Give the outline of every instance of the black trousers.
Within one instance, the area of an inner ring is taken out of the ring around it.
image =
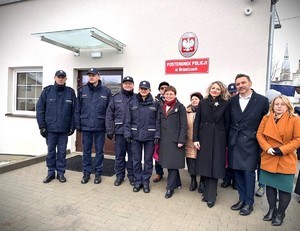
[[[204,190],[203,195],[206,200],[210,202],[215,202],[216,200],[217,191],[218,179],[207,177],[205,177],[205,186]]]
[[[181,186],[181,181],[179,171],[178,169],[168,169],[168,174],[167,185],[167,189],[172,190],[173,190],[178,187]]]

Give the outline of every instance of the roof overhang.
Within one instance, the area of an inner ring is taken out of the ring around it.
[[[92,28],[87,28],[68,30],[48,32],[36,33],[31,34],[38,37],[43,41],[60,47],[74,52],[75,55],[79,55],[81,50],[97,50],[107,48],[113,48],[117,50],[117,53],[123,53],[123,49],[126,45],[117,40],[94,27],[90,27]]]

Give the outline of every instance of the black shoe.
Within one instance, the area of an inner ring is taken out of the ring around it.
[[[167,190],[165,196],[166,199],[170,198],[171,197],[172,197],[174,190]]]
[[[150,188],[149,187],[145,187],[144,185],[143,190],[143,192],[146,193],[150,193]]]
[[[123,180],[124,179],[118,178],[114,181],[114,186],[120,186],[122,184]]]
[[[197,187],[197,183],[196,176],[195,175],[191,175],[191,183],[189,189],[191,191],[195,191]]]
[[[84,174],[81,180],[81,184],[85,184],[89,181],[90,177],[89,175]]]
[[[226,187],[230,186],[230,182],[223,181],[223,183],[221,185],[222,188],[228,188]]]
[[[238,201],[237,203],[232,206],[231,205],[231,210],[237,211],[242,209],[244,206],[244,202],[242,201]]]
[[[243,216],[245,216],[250,215],[253,210],[253,205],[251,205],[245,204],[243,208],[240,210],[239,214]]]
[[[268,212],[263,218],[263,220],[266,221],[271,221],[275,216],[277,212],[277,209],[275,208],[271,209],[270,208]]]
[[[203,202],[207,202],[207,200],[203,197],[201,201]]]
[[[138,185],[133,187],[133,192],[139,192],[142,187],[141,185]]]
[[[57,175],[57,180],[58,178],[59,182],[64,183],[67,181],[64,175],[65,174],[60,174],[62,175]]]
[[[134,186],[134,179],[130,178],[129,179],[130,185],[133,186]]]
[[[100,184],[101,182],[101,175],[95,175],[94,184]]]
[[[210,209],[211,208],[214,206],[214,202],[209,202],[208,200],[207,205]]]
[[[277,213],[273,219],[272,220],[272,226],[280,226],[283,222],[284,216],[285,218],[285,213]]]
[[[47,176],[43,181],[43,183],[48,183],[54,179],[55,179],[55,175],[47,175]]]

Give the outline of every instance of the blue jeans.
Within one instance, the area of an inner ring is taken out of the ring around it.
[[[65,173],[66,165],[66,151],[68,139],[68,133],[48,132],[46,139],[46,141],[48,148],[48,152],[46,160],[46,162],[48,169],[48,175],[55,175],[55,171],[56,169],[58,175],[61,175]]]
[[[104,155],[103,151],[105,140],[105,132],[91,131],[83,131],[82,133],[83,153],[83,174],[86,175],[90,175],[92,171],[92,163],[91,159],[93,140],[95,147],[96,151],[95,160],[95,175],[102,175],[103,167],[103,163]]]
[[[125,140],[124,135],[120,135],[116,134],[115,137],[115,142],[114,146],[115,152],[115,169],[116,177],[122,179],[126,178],[125,177],[126,161],[125,162],[126,153],[126,151],[128,156],[127,169],[127,175],[129,179],[133,179],[133,165],[132,154],[131,145],[127,143],[126,138]]]

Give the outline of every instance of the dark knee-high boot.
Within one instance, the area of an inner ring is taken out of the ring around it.
[[[189,189],[191,191],[195,191],[197,187],[197,184],[196,175],[191,175],[191,183]]]

